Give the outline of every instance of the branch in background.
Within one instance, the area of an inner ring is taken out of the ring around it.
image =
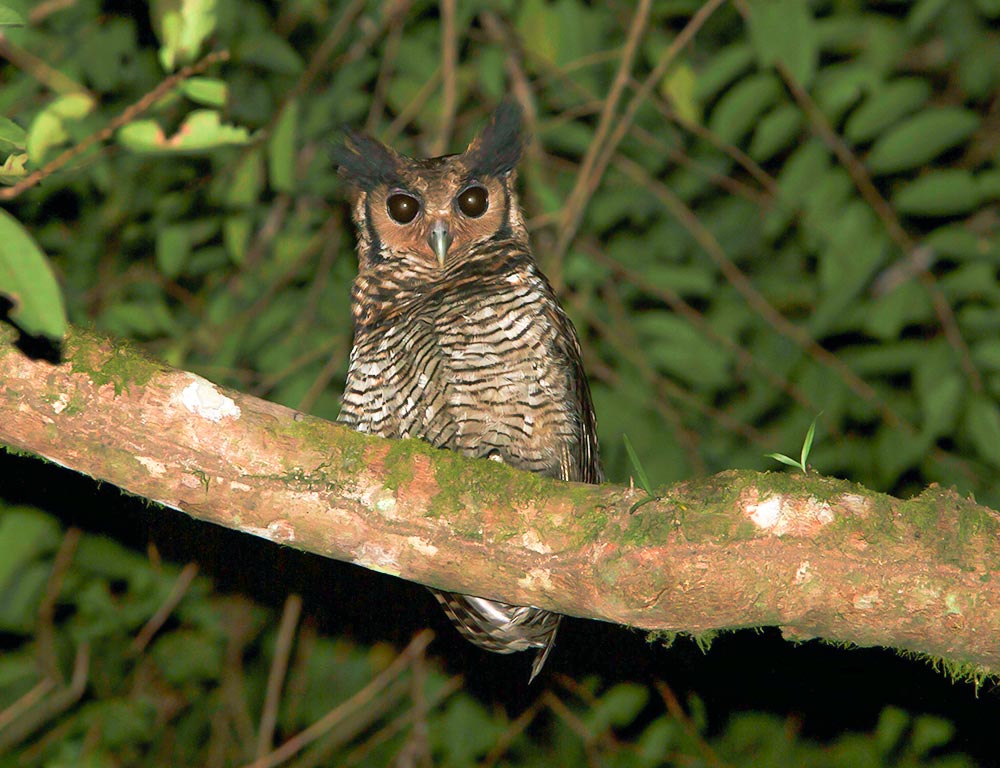
[[[733,471],[663,489],[660,498],[629,515],[637,494],[625,486],[568,484],[438,450],[418,441],[391,441],[369,437],[275,404],[221,388],[193,374],[163,366],[126,347],[77,330],[67,339],[65,363],[55,366],[23,356],[5,329],[0,336],[0,441],[202,519],[285,544],[439,588],[649,629],[696,631],[777,624],[792,639],[816,637],[859,644],[892,646],[994,669],[1000,666],[1000,580],[989,577],[1000,568],[1000,514],[935,486],[904,502],[833,478]]]

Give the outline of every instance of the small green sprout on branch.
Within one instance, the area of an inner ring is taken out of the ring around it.
[[[786,455],[779,453],[772,453],[766,454],[766,457],[774,459],[784,464],[801,469],[804,474],[808,474],[808,458],[813,444],[817,422],[822,412],[820,412],[813,420],[807,432],[801,449],[800,460],[796,460]]]
[[[647,495],[647,497],[633,504],[630,509],[630,513],[633,513],[642,506],[659,498],[654,494],[649,479],[627,434],[623,434],[623,439],[627,453],[635,473],[634,477],[640,487]]]

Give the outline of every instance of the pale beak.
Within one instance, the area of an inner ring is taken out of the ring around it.
[[[448,227],[446,222],[442,220],[436,220],[432,226],[427,239],[428,243],[436,255],[440,267],[444,267],[448,249],[452,242],[452,238],[449,232]]]

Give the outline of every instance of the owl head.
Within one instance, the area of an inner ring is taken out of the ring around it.
[[[334,160],[352,189],[353,217],[358,229],[359,268],[362,273],[383,264],[405,266],[421,274],[441,269],[476,252],[477,247],[497,238],[527,241],[527,235],[514,191],[515,167],[521,156],[524,142],[521,109],[511,100],[500,104],[483,130],[462,153],[427,159],[408,158],[365,134],[351,131],[334,151]]]

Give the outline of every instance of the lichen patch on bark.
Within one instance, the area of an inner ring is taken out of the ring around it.
[[[218,424],[224,418],[240,419],[241,410],[232,399],[220,393],[213,383],[192,374],[187,374],[192,380],[190,384],[181,391],[179,398],[180,402],[187,411]]]
[[[741,501],[745,516],[759,528],[777,536],[812,536],[836,519],[831,503],[817,499],[815,496],[797,496],[778,493],[761,497],[756,488],[751,487],[745,490]]]

